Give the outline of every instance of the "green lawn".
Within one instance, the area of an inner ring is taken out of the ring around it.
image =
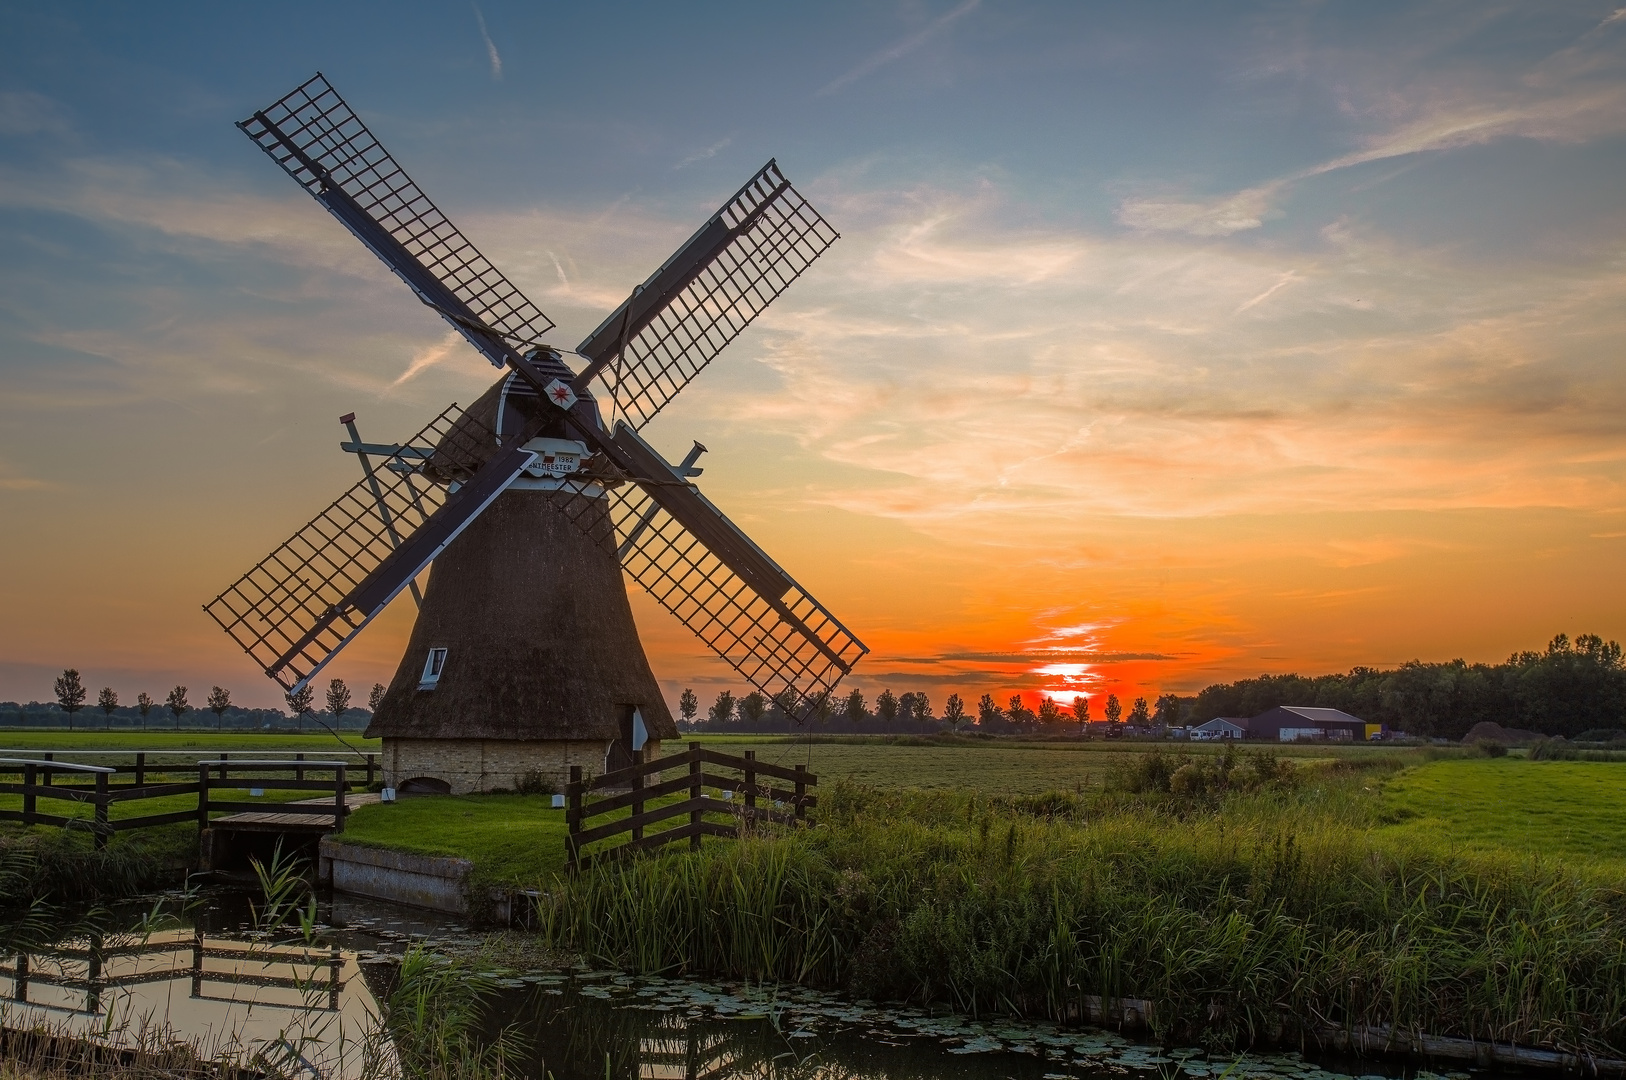
[[[343,840],[361,845],[467,859],[474,863],[476,881],[485,884],[509,884],[530,887],[565,869],[565,810],[552,808],[549,796],[508,794],[420,797],[360,807],[348,817]],[[592,827],[630,815],[630,809],[617,810],[587,822]],[[687,817],[673,817],[649,827],[649,834],[686,823]],[[650,809],[685,799],[687,792],[648,801]],[[587,850],[597,851],[625,840],[624,835],[597,843]],[[720,810],[710,820],[733,821],[732,815]]]
[[[1384,831],[1483,849],[1515,849],[1582,861],[1626,861],[1626,764],[1577,761],[1534,761],[1512,756],[1438,761],[1406,770],[1385,784],[1382,796],[1385,817],[1392,822]]]

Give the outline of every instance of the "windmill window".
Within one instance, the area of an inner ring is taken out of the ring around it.
[[[431,690],[435,688],[443,670],[447,656],[448,650],[442,647],[430,648],[418,687],[419,690]]]

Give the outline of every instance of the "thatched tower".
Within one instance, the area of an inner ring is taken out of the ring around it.
[[[596,542],[555,508],[548,481],[521,481],[503,494],[435,559],[408,647],[366,734],[382,738],[385,782],[400,788],[460,793],[513,787],[533,771],[561,791],[573,764],[597,773],[631,763],[635,724],[641,724],[647,740],[640,757],[658,756],[660,740],[677,737],[676,728],[643,652],[613,547]],[[501,435],[516,432],[521,417],[545,406],[510,375],[489,389],[466,413]]]

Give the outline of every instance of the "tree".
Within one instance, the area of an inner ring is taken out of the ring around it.
[[[206,702],[206,707],[217,715],[217,730],[223,730],[223,715],[231,706],[230,691],[219,686],[213,686]]]
[[[297,719],[299,731],[303,731],[303,717],[312,709],[314,702],[314,691],[307,682],[295,692],[285,695],[285,700]]]
[[[1128,719],[1130,724],[1143,728],[1149,726],[1150,718],[1148,703],[1144,697],[1137,697],[1134,701]]]
[[[1165,694],[1158,697],[1153,718],[1155,723],[1164,727],[1173,727],[1178,725],[1180,716],[1180,701],[1177,695],[1171,694]]]
[[[1046,698],[1041,701],[1037,717],[1042,730],[1049,731],[1054,730],[1059,724],[1061,717],[1061,710],[1053,698]]]
[[[1109,694],[1104,710],[1106,720],[1115,730],[1122,718],[1122,706],[1116,694]]]
[[[76,669],[67,669],[55,681],[54,687],[59,707],[67,713],[69,730],[73,730],[73,715],[83,707],[87,694],[79,673]]]
[[[804,699],[804,708],[808,716],[821,724],[827,721],[833,712],[833,704],[830,691],[825,690],[812,697]]]
[[[103,687],[99,693],[96,705],[103,711],[108,726],[110,726],[111,713],[118,707],[119,695],[110,687]]]
[[[917,722],[924,723],[930,722],[933,718],[932,708],[928,696],[922,692],[918,692],[913,695],[912,708],[912,716]]]
[[[1072,707],[1073,715],[1079,726],[1081,736],[1086,733],[1089,720],[1089,707],[1088,700],[1085,696],[1079,695],[1074,697]]]
[[[177,685],[169,693],[166,700],[166,707],[171,712],[174,719],[176,729],[179,729],[181,717],[191,709],[187,696],[188,688],[183,685]]]
[[[885,689],[877,698],[875,704],[877,717],[884,722],[890,724],[896,720],[899,709],[899,702],[896,696],[889,689]]]
[[[978,703],[978,725],[986,730],[995,730],[1003,725],[1006,718],[1003,710],[1001,710],[990,694],[984,693]]]
[[[709,717],[713,725],[718,728],[726,728],[733,716],[735,705],[735,699],[730,691],[724,690],[719,693],[714,704],[709,711]]]
[[[339,678],[333,678],[330,682],[325,698],[328,710],[334,717],[336,727],[343,714],[349,707],[351,699],[351,692],[343,680]]]
[[[743,725],[753,728],[757,728],[767,708],[767,698],[759,691],[754,691],[738,701],[737,710]]]
[[[861,690],[854,688],[847,696],[843,712],[844,717],[856,726],[867,716],[865,698]]]
[[[153,698],[147,692],[142,692],[138,694],[137,705],[138,710],[142,719],[142,729],[145,730],[146,721],[149,714],[156,704]]]
[[[679,702],[680,712],[686,727],[691,726],[699,708],[699,701],[692,688],[685,688],[681,693]]]
[[[369,711],[376,712],[382,702],[386,692],[386,687],[380,683],[375,683],[371,689],[368,696],[368,707]]]
[[[1007,716],[1010,722],[1021,730],[1031,724],[1034,719],[1034,714],[1026,707],[1020,694],[1014,694],[1009,699]]]
[[[799,700],[799,696],[794,688],[787,687],[773,697],[773,705],[789,720],[796,720],[796,707]]]
[[[952,695],[945,701],[943,719],[950,725],[951,729],[957,731],[965,716],[965,709],[963,700],[957,693]]]

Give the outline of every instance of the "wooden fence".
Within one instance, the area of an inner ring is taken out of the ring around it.
[[[0,979],[11,980],[11,1003],[57,1013],[97,1016],[105,1014],[103,997],[109,992],[136,985],[189,980],[191,999],[230,1002],[245,1000],[239,988],[275,988],[299,992],[303,997],[298,1006],[256,996],[254,1008],[305,1008],[338,1011],[342,980],[343,954],[336,945],[320,951],[294,946],[238,943],[219,939],[211,944],[200,928],[187,937],[176,934],[129,943],[109,944],[94,934],[82,945],[62,945],[14,954],[9,965],[0,959]],[[51,988],[58,1001],[41,1001],[29,991],[34,986]],[[84,1006],[60,1004],[62,998],[73,991],[84,995]],[[207,984],[225,985],[225,993],[211,993]],[[226,961],[230,966],[206,965],[205,960]],[[191,963],[183,966],[179,959],[189,951]]]
[[[200,831],[210,826],[210,813],[301,815],[312,818],[312,828],[343,830],[348,786],[347,762],[294,760],[267,761],[214,759],[195,762],[197,780],[153,782],[140,755],[135,766],[95,766],[44,759],[0,758],[0,775],[20,775],[21,782],[0,781],[0,794],[21,795],[21,810],[0,809],[0,820],[90,830],[96,849],[102,849],[116,832],[195,821]],[[306,803],[228,801],[212,797],[212,792],[222,789],[332,791],[332,802]],[[155,814],[111,819],[113,804],[196,794],[196,807]],[[91,805],[89,819],[41,811],[40,800],[57,800]],[[133,774],[129,783],[114,782],[120,773]],[[306,772],[331,773],[331,777],[311,778]]]
[[[735,838],[761,821],[795,825],[806,822],[806,811],[817,804],[809,790],[817,781],[801,764],[791,768],[757,761],[753,750],[741,756],[726,755],[692,742],[685,751],[584,780],[580,766],[572,766],[566,792],[566,863],[573,870],[600,857],[617,857],[687,839],[695,850],[705,835]],[[589,854],[582,851],[586,845],[619,837],[631,834],[620,844]],[[686,816],[684,824],[646,834],[646,826]],[[631,813],[593,826],[588,821],[626,809]],[[706,814],[730,813],[736,820],[726,823],[704,820]],[[650,804],[685,792],[688,798],[648,808]],[[593,791],[615,792],[587,803],[584,796]],[[662,781],[661,774],[682,770],[678,778]],[[706,788],[718,790],[722,798],[709,798]],[[739,774],[729,775],[708,771],[706,766]],[[791,784],[789,788],[773,787],[775,780]]]

